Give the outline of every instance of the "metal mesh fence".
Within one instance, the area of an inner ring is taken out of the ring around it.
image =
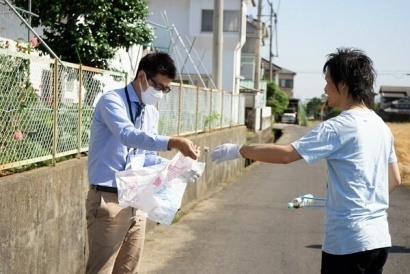
[[[34,158],[47,159],[51,159],[52,114],[51,101],[44,100],[40,92],[38,83],[32,83],[31,78],[30,71],[35,70],[41,70],[41,67],[50,67],[50,62],[41,63],[38,58],[29,59],[28,55],[16,52],[12,54],[5,54],[5,50],[0,49],[0,130],[1,134],[0,143],[0,164],[11,163],[11,167],[19,165],[13,163]],[[48,78],[44,77],[44,85],[47,85]]]
[[[222,127],[227,127],[232,125],[232,113],[232,98],[233,96],[229,93],[224,92],[223,94],[222,92]]]
[[[62,65],[51,59],[8,50],[0,47],[0,170],[21,166],[46,160],[51,160],[55,162],[57,158],[69,155],[77,155],[88,150],[92,114],[96,103],[103,93],[114,88],[124,87],[128,80],[126,74],[102,70],[64,62]],[[243,124],[244,120],[244,99],[242,95],[172,83],[172,91],[159,102],[157,107],[160,113],[159,134],[164,135],[184,135],[203,132],[223,127]]]
[[[193,86],[185,86],[181,89],[180,104],[180,124],[179,133],[191,133],[196,131],[196,124],[197,102],[197,88]]]
[[[166,135],[178,135],[179,129],[179,110],[180,108],[179,103],[179,99],[180,85],[172,85],[172,91],[164,96],[164,97],[158,104],[158,108],[160,115],[158,130],[159,134]]]
[[[200,132],[204,131],[209,130],[210,126],[211,108],[209,107],[211,104],[211,90],[206,88],[199,88],[198,91],[198,102],[197,123],[197,131]]]

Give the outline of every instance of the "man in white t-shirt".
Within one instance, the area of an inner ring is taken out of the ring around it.
[[[327,188],[325,210],[325,235],[322,250],[321,273],[331,274],[344,273],[382,273],[391,243],[386,212],[389,202],[389,193],[401,184],[401,180],[394,147],[394,138],[383,120],[370,109],[373,102],[373,87],[376,74],[371,60],[363,51],[349,48],[339,48],[336,53],[330,54],[322,70],[326,77],[325,91],[329,106],[338,108],[342,111],[340,115],[321,123],[305,136],[289,145],[262,144],[254,145],[223,144],[215,148],[210,155],[211,159],[217,163],[242,157],[264,162],[286,164],[302,159],[310,164],[322,159],[326,160],[328,168]]]

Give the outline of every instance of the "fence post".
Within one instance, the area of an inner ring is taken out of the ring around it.
[[[78,145],[77,143],[78,149],[77,158],[81,158],[81,154],[82,136],[82,94],[83,74],[83,68],[81,63],[79,66],[79,80],[78,99],[78,141]]]
[[[240,105],[241,107],[241,97],[239,92],[237,95],[237,125],[241,124],[240,123],[241,111]]]
[[[223,125],[223,113],[224,115],[223,111],[224,97],[224,92],[225,91],[221,90],[221,110],[220,125],[220,129],[222,129]]]
[[[177,122],[178,120],[177,125],[177,136],[181,135],[180,134],[181,118],[181,103],[182,97],[181,99],[182,95],[182,82],[180,82],[180,84],[178,94],[178,117]]]
[[[213,89],[211,89],[210,92],[210,105],[209,109],[210,109],[208,120],[209,120],[208,124],[209,130],[209,132],[211,132],[212,124],[212,101],[213,93]]]
[[[198,134],[198,116],[199,106],[198,108],[199,100],[199,86],[197,86],[196,89],[196,104],[195,121],[195,133]]]
[[[58,61],[59,60],[55,59],[54,66],[54,71],[53,92],[53,133],[52,154],[52,165],[55,166],[56,164],[57,147],[58,133],[58,96],[58,79],[59,75],[58,71],[59,67]]]
[[[125,87],[128,83],[128,72],[123,73],[125,74]]]
[[[233,92],[229,95],[231,95],[231,107],[230,122],[230,127],[232,127],[233,115],[234,115],[233,104],[234,92]]]

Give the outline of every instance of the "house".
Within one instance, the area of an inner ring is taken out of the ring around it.
[[[171,0],[167,1],[151,0],[149,3],[149,9],[152,13],[148,20],[155,30],[155,38],[153,42],[153,47],[159,49],[169,52],[175,61],[178,69],[177,81],[188,84],[204,87],[215,88],[215,85],[212,80],[213,40],[213,23],[214,1],[188,0]],[[245,42],[246,38],[246,17],[247,9],[255,6],[254,0],[244,0],[240,1],[230,0],[225,0],[223,3],[223,40],[222,45],[223,49],[222,58],[222,81],[221,86],[223,90],[239,93],[239,89],[241,49]]]
[[[410,121],[410,87],[402,86],[380,86],[379,94],[380,98],[379,114],[385,121],[392,122],[406,122]]]
[[[287,69],[286,69],[274,64],[272,64],[272,78],[273,80],[283,92],[285,92],[288,97],[289,98],[293,98],[294,94],[293,88],[294,86],[294,78],[296,75],[296,73]],[[270,71],[269,60],[262,58],[261,63],[261,65],[263,69],[263,76],[265,79],[269,79],[270,75]]]
[[[5,2],[3,3],[0,2],[0,15],[1,13],[0,20],[0,35],[2,38],[6,38],[14,41],[27,42],[31,40],[35,36],[22,22],[9,6]],[[39,35],[43,34],[41,28],[33,28]],[[20,10],[19,12],[24,14],[25,17],[24,11]]]
[[[242,49],[240,92],[245,96],[246,118],[246,124],[248,128],[257,131],[271,131],[272,119],[271,108],[266,106],[267,95],[266,97],[267,82],[262,80],[259,83],[259,88],[255,89],[254,85],[255,79],[255,72],[256,56],[255,49],[258,45],[257,34],[259,22],[249,15],[247,19],[246,37],[246,41]],[[265,39],[269,37],[269,34],[266,27],[266,24],[262,23],[262,46],[265,46]],[[262,66],[260,77],[263,78],[263,68]]]
[[[254,82],[255,72],[255,48],[257,45],[257,39],[258,21],[251,16],[248,15],[246,25],[246,40],[244,46],[242,47],[241,70],[242,82]],[[269,34],[265,24],[263,22],[262,27],[262,47],[265,46],[265,39],[269,37]],[[261,85],[264,90],[263,85],[266,85],[266,83]],[[261,72],[261,78],[263,75]]]
[[[149,21],[155,29],[155,39],[152,47],[167,51],[172,55],[177,65],[179,74],[176,81],[197,86],[216,87],[212,81],[213,35],[213,16],[214,2],[197,0],[172,0],[168,1],[150,0],[149,9],[152,13]],[[254,89],[255,53],[255,47],[257,43],[257,20],[246,16],[248,8],[255,7],[255,0],[244,0],[240,1],[226,0],[223,3],[223,34],[222,89],[227,91],[245,94],[245,117],[247,127],[255,131],[271,131],[271,108],[266,106],[266,82],[261,82],[258,89]],[[265,24],[263,24],[262,33],[262,46],[265,38],[269,37]]]

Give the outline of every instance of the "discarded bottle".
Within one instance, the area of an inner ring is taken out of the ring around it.
[[[292,202],[288,203],[288,208],[297,208],[309,206],[313,205],[314,201],[314,199],[313,195],[309,194],[306,194],[292,200]]]

